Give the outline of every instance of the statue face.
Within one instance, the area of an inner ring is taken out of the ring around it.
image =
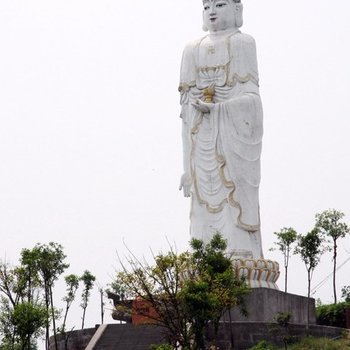
[[[231,28],[235,28],[235,3],[231,0],[205,0],[203,4],[203,16],[204,26],[207,27],[210,32],[222,31]]]

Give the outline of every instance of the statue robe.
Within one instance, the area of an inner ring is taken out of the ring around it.
[[[181,116],[183,123],[184,169],[191,177],[192,184],[191,191],[192,202],[190,215],[191,225],[190,231],[192,236],[208,242],[215,232],[220,232],[228,243],[228,252],[236,256],[255,258],[262,258],[259,209],[260,158],[263,129],[262,124],[262,108],[259,92],[255,42],[253,38],[238,31],[230,31],[222,33],[210,34],[185,48],[183,55],[179,90],[181,94]],[[205,88],[214,87],[214,106],[210,113],[201,113],[190,103],[198,99],[204,100]]]

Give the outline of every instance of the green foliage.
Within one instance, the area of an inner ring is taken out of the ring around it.
[[[116,279],[116,280],[109,284],[109,288],[106,289],[106,292],[112,292],[119,296],[121,301],[123,301],[129,297],[127,293],[127,291],[125,287],[121,282]]]
[[[80,280],[79,276],[73,274],[69,274],[71,275],[65,276],[66,290],[66,295],[62,300],[66,303],[66,307],[63,321],[62,325],[59,329],[59,332],[64,333],[65,333],[66,327],[66,323],[67,317],[70,307],[72,304],[75,298],[78,287],[79,289],[79,284]]]
[[[276,350],[276,347],[264,340],[262,341],[261,341],[257,344],[249,349],[250,350]]]
[[[310,298],[311,282],[313,272],[320,260],[320,256],[324,253],[324,247],[322,246],[323,240],[319,233],[318,229],[314,228],[313,230],[308,233],[304,236],[300,235],[298,236],[297,245],[295,249],[295,253],[299,254],[306,267],[308,278],[308,292],[307,297]],[[309,323],[310,309],[311,308],[307,307],[307,322],[306,327],[309,328]]]
[[[156,345],[158,344],[152,344],[150,347],[151,350],[172,350],[175,348],[172,345],[168,344],[162,344]]]
[[[9,299],[5,298],[6,297],[1,296],[0,311],[0,334],[4,337],[7,342],[11,341],[15,336],[15,327],[12,321],[13,307],[12,303],[10,303]]]
[[[64,262],[66,256],[61,245],[52,242],[46,245],[44,244],[37,244],[33,249],[23,249],[21,253],[19,266],[15,267],[11,267],[6,263],[0,262],[0,291],[2,294],[1,302],[0,331],[5,337],[7,345],[23,342],[26,336],[25,347],[35,349],[35,341],[41,332],[44,326],[46,327],[46,342],[48,343],[50,323],[52,322],[55,336],[56,328],[55,321],[58,317],[58,313],[53,304],[53,291],[54,283],[69,265]]]
[[[320,214],[316,214],[316,227],[324,236],[329,238],[331,242],[331,248],[333,252],[333,285],[334,303],[337,303],[336,282],[336,275],[337,253],[337,242],[339,238],[344,238],[350,231],[350,229],[347,224],[341,221],[345,215],[341,212],[334,209],[330,209],[325,211]]]
[[[323,305],[322,300],[319,298],[318,297],[315,301],[316,307],[318,307],[322,305]]]
[[[42,333],[42,328],[46,325],[46,321],[48,317],[46,308],[42,305],[38,304],[38,306],[32,303],[24,302],[16,305],[13,311],[12,320],[13,324],[16,328],[16,332],[22,343],[24,343],[33,336],[36,340]]]
[[[324,250],[322,246],[323,240],[319,233],[318,229],[314,228],[314,229],[305,235],[304,236],[300,235],[298,237],[297,246],[294,251],[299,254],[307,269],[307,271],[313,271],[320,261],[320,257]]]
[[[350,286],[344,286],[341,291],[342,293],[342,297],[345,301],[350,303]]]
[[[316,226],[320,231],[323,234],[330,237],[334,241],[340,238],[344,238],[350,231],[349,227],[346,223],[341,221],[344,218],[345,214],[340,211],[334,209],[330,209],[316,215]]]
[[[92,275],[87,269],[80,278],[80,282],[81,280],[83,284],[83,291],[81,297],[82,298],[81,305],[82,310],[83,308],[82,325],[82,330],[84,327],[85,317],[91,290],[93,288],[96,277]]]
[[[290,227],[288,228],[284,227],[278,232],[274,232],[277,238],[277,240],[275,244],[278,248],[278,250],[282,252],[284,260],[285,274],[285,292],[287,292],[287,275],[288,271],[289,259],[290,259],[293,246],[297,239],[297,233],[294,229]],[[269,249],[272,250],[276,250],[273,248]]]
[[[350,346],[350,339],[340,339],[334,340],[326,338],[315,338],[310,336],[304,338],[293,344],[289,345],[289,350],[349,350]],[[281,349],[272,345],[265,341],[258,342],[258,344],[248,350],[276,350]]]
[[[55,282],[60,276],[70,265],[64,262],[66,255],[64,254],[62,245],[51,241],[49,244],[36,244],[34,248],[30,249],[23,249],[21,253],[21,264],[26,270],[30,271],[30,275],[27,280],[29,288],[34,280],[39,279],[44,289],[45,304],[47,311],[48,316],[50,309],[51,319],[53,325],[54,341],[57,348],[56,326],[57,312],[54,307],[53,302],[53,287]],[[46,330],[46,344],[48,347],[49,337],[49,318],[47,315]],[[33,275],[35,279],[31,277]]]
[[[174,347],[178,340],[182,346],[186,346],[189,342],[190,332],[187,326],[182,304],[179,298],[179,293],[187,279],[191,278],[194,273],[191,264],[190,254],[186,252],[179,254],[172,250],[166,253],[161,253],[154,257],[154,265],[139,261],[134,257],[129,258],[128,263],[128,267],[121,263],[123,270],[118,273],[117,277],[118,285],[130,296],[134,298],[140,297],[151,305],[155,311],[157,316],[147,315],[151,319],[162,326],[167,330],[168,337]]]
[[[162,253],[154,257],[154,266],[141,262],[134,257],[129,259],[129,271],[123,264],[123,271],[117,275],[118,284],[131,295],[138,296],[149,303],[156,312],[157,316],[154,320],[167,330],[173,348],[178,341],[183,348],[194,349],[202,349],[204,345],[204,327],[210,322],[217,329],[221,315],[230,307],[243,304],[243,298],[249,291],[244,281],[235,277],[232,268],[230,259],[225,256],[226,243],[218,233],[208,244],[198,240],[191,240],[192,252],[186,252],[178,254],[172,250],[165,254]]]
[[[276,244],[278,250],[282,252],[284,256],[289,256],[291,251],[292,245],[297,239],[297,233],[293,228],[289,227],[288,228],[284,227],[278,232],[273,232],[277,239],[277,242],[275,242],[275,246]],[[274,250],[273,248],[270,250]]]
[[[21,261],[22,265],[28,269],[39,273],[42,279],[44,285],[50,286],[52,287],[54,283],[59,277],[70,265],[64,262],[66,256],[63,251],[63,247],[57,243],[51,242],[48,244],[38,244],[32,249],[23,249],[21,253]]]
[[[0,331],[3,335],[3,346],[10,348],[32,349],[35,345],[34,339],[38,339],[43,334],[43,330],[46,324],[47,318],[47,310],[43,305],[26,302],[18,303],[13,307],[6,299],[2,299],[2,304],[0,318]]]
[[[287,350],[288,348],[288,344],[290,344],[294,339],[294,338],[290,333],[290,327],[289,329],[291,314],[287,312],[278,312],[274,317],[274,321],[275,322],[270,325],[270,332],[274,334],[282,341],[284,345],[284,349]]]
[[[22,348],[21,344],[16,344],[11,340],[6,339],[2,339],[0,345],[0,350],[22,350]],[[30,350],[36,350],[37,348],[36,344],[32,344],[30,348]]]
[[[348,350],[350,346],[350,341],[348,340],[343,339],[337,340],[332,340],[327,338],[323,338],[305,337],[298,342],[289,347],[292,350]]]
[[[227,246],[226,242],[218,232],[207,245],[200,240],[196,239],[192,239],[190,244],[193,250],[192,257],[192,261],[193,267],[196,272],[191,279],[186,281],[180,293],[180,298],[182,298],[185,312],[188,320],[192,325],[192,330],[195,336],[195,344],[201,349],[203,345],[203,336],[204,328],[210,321],[218,331],[219,321],[224,312],[234,306],[244,304],[244,297],[249,291],[244,280],[235,277],[230,259],[226,257],[225,253]]]
[[[79,282],[80,280],[79,276],[73,274],[69,274],[71,275],[65,276],[66,289],[67,295],[62,299],[67,303],[69,303],[69,305],[74,301],[76,292],[79,286]]]
[[[39,298],[39,291],[38,291],[41,287],[41,283],[38,275],[36,270],[32,269],[28,266],[22,265],[15,267],[11,266],[6,262],[0,261],[0,292],[8,299],[10,303],[14,306],[21,300],[26,300],[28,301]]]
[[[346,328],[346,309],[350,307],[350,302],[341,302],[341,303],[325,305],[321,305],[316,308],[317,324],[336,327]]]
[[[318,229],[314,227],[314,229],[305,235],[299,235],[297,241],[297,245],[295,249],[295,252],[300,255],[301,258],[305,265],[308,275],[308,297],[310,297],[311,281],[313,272],[320,260],[320,256],[324,253],[323,240],[319,233]]]
[[[281,327],[285,328],[289,326],[290,318],[291,318],[291,314],[287,312],[279,312],[275,315],[274,320],[280,327]]]
[[[81,306],[83,309],[87,307],[88,302],[90,294],[90,292],[92,289],[93,288],[96,277],[86,270],[80,278],[80,279],[83,283],[82,301]]]

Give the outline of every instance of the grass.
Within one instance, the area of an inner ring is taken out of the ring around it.
[[[326,338],[320,338],[306,337],[301,340],[297,343],[290,346],[289,349],[292,350],[350,350],[350,340],[348,339],[343,339],[333,340]]]
[[[350,350],[350,339],[343,339],[333,340],[326,338],[322,338],[306,337],[295,343],[288,346],[288,350]],[[255,347],[251,348],[251,350],[281,350],[285,348],[283,347],[277,348],[268,343],[264,341],[256,345]]]

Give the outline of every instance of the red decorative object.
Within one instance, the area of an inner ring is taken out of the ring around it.
[[[155,309],[151,306],[151,303],[145,300],[141,297],[137,297],[132,303],[132,324],[137,325],[152,324],[156,324],[159,318],[158,314]]]

